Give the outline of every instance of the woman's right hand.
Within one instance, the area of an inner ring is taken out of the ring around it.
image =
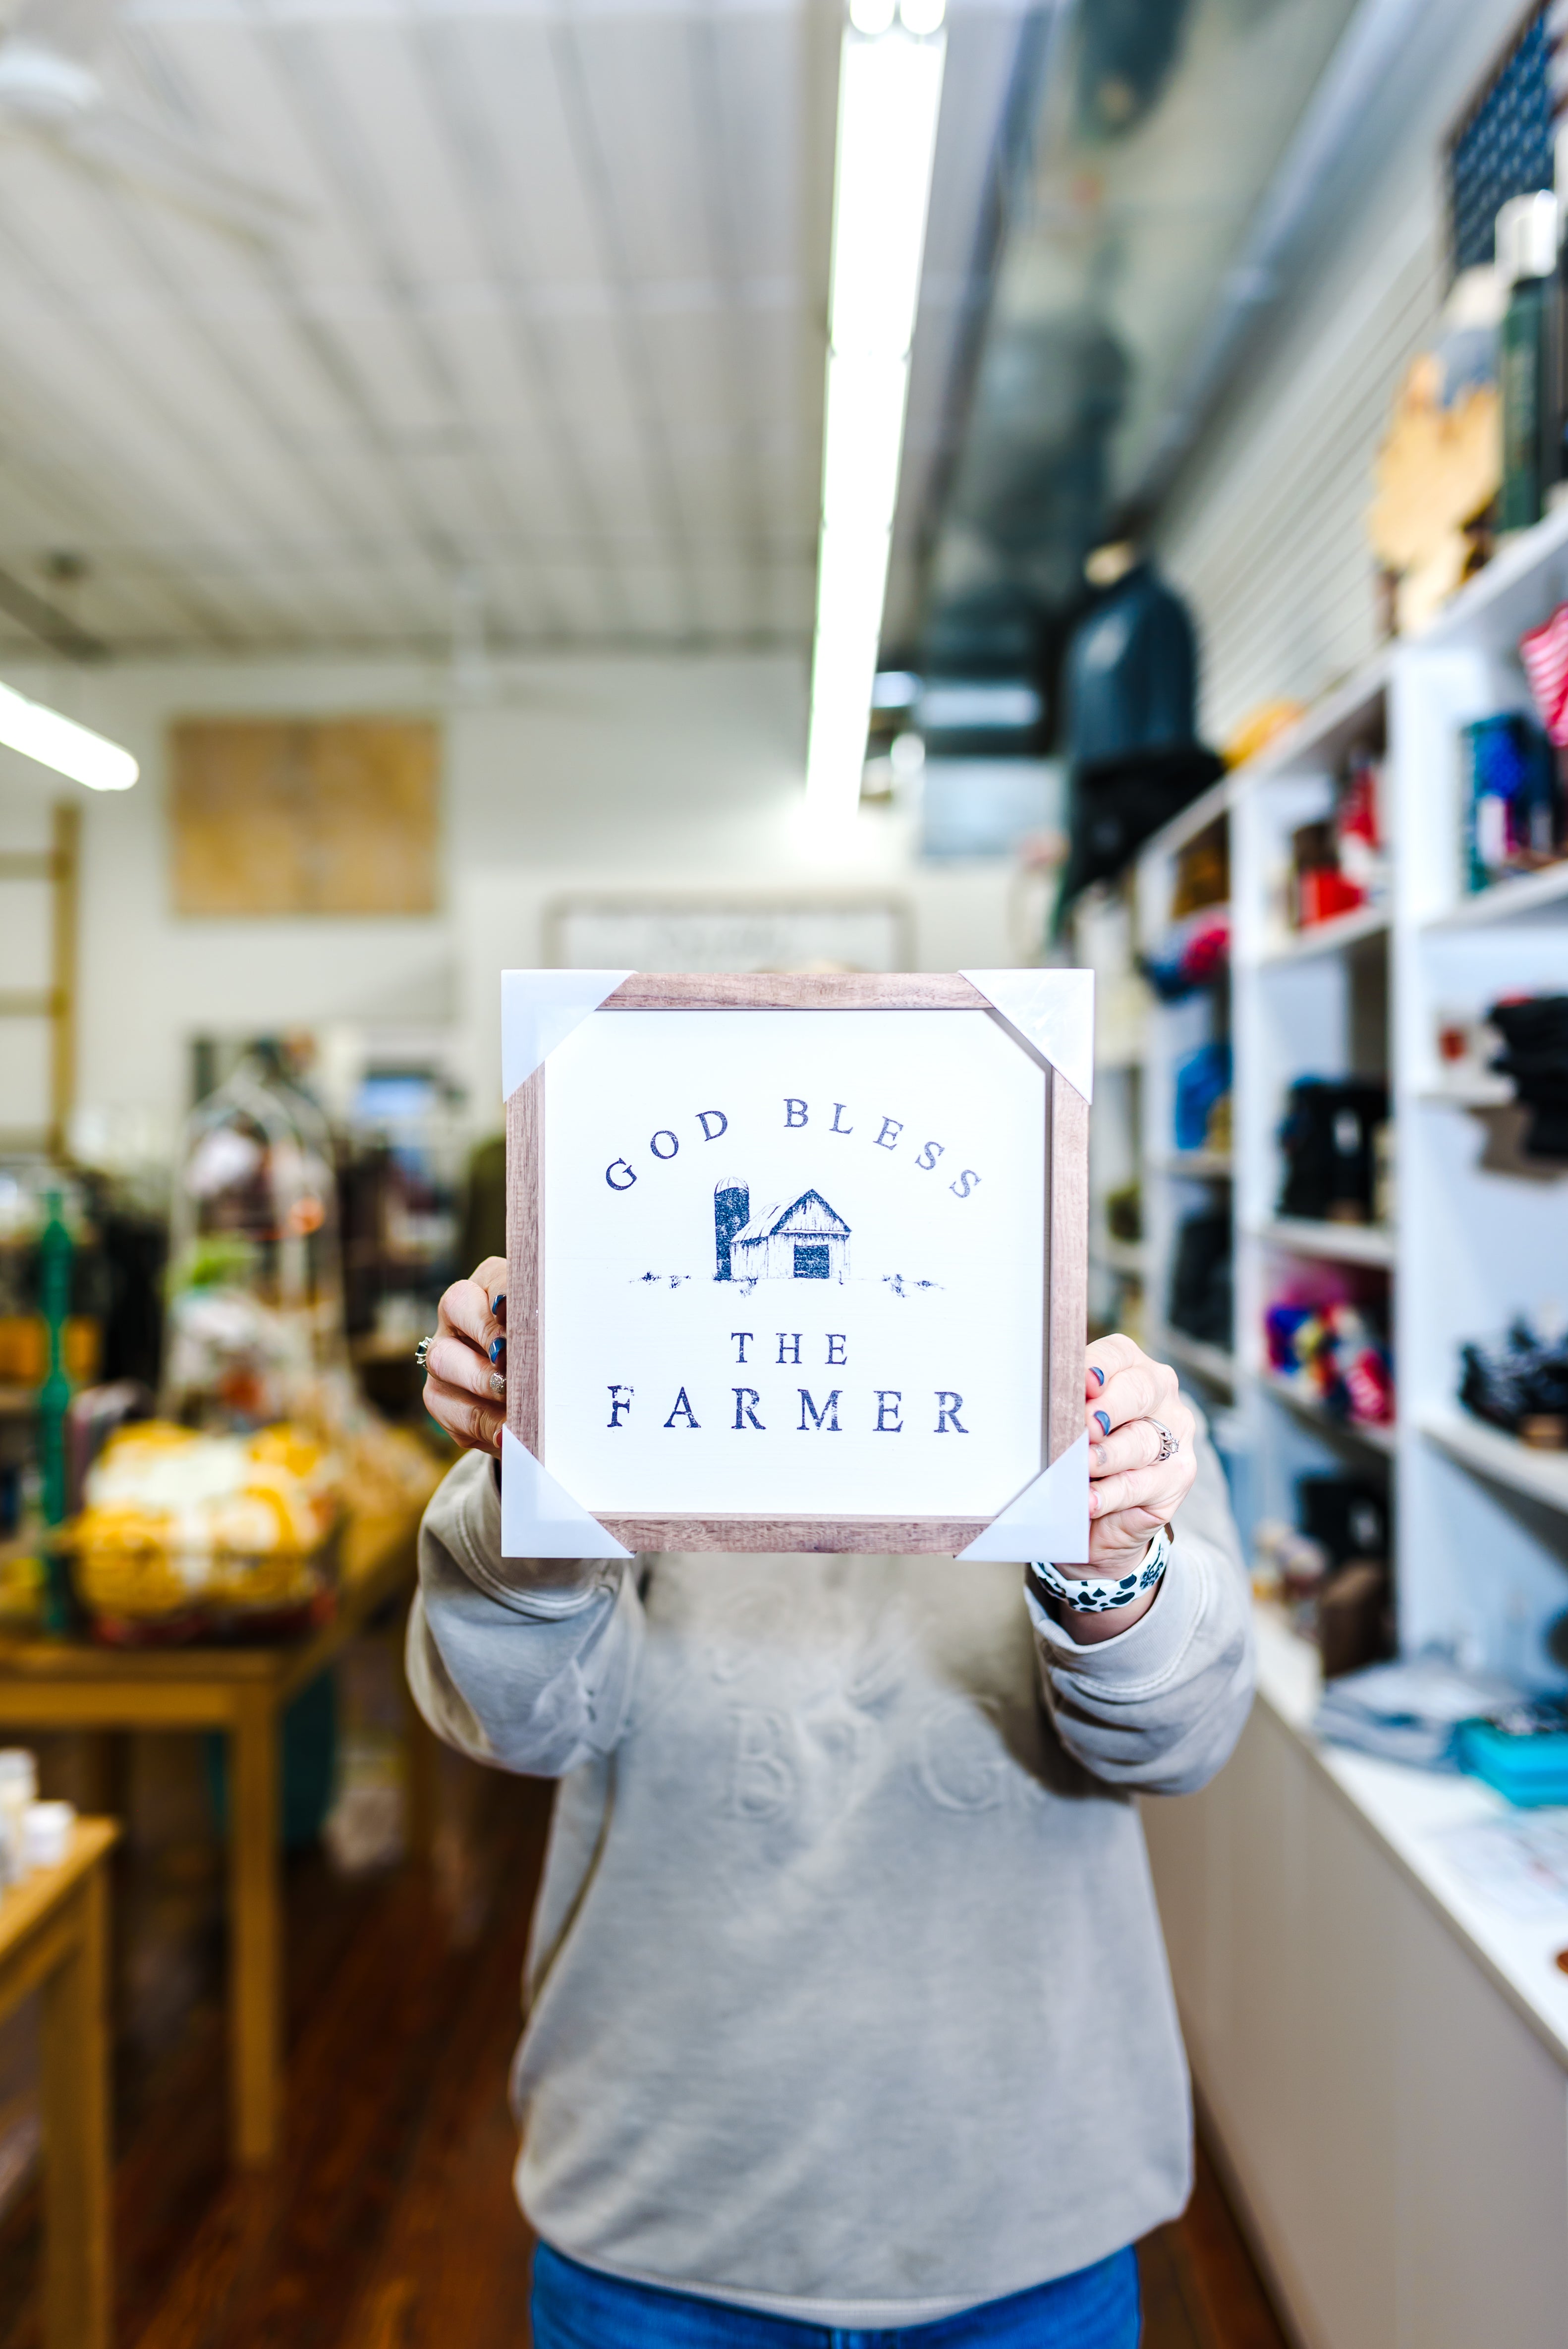
[[[505,1289],[507,1268],[505,1258],[491,1257],[480,1264],[471,1278],[452,1283],[439,1300],[438,1331],[427,1351],[424,1402],[430,1415],[461,1446],[497,1454],[505,1415],[506,1376]]]

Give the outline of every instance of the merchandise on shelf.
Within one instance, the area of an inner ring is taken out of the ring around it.
[[[1515,1098],[1532,1112],[1522,1143],[1526,1156],[1560,1160],[1568,1159],[1568,995],[1506,999],[1493,1005],[1486,1017],[1503,1040],[1504,1049],[1490,1064],[1494,1073],[1512,1080]]]
[[[1279,1598],[1293,1609],[1300,1632],[1318,1644],[1326,1680],[1352,1671],[1387,1651],[1389,1641],[1387,1510],[1379,1495],[1366,1485],[1339,1477],[1312,1476],[1297,1480],[1298,1530],[1274,1520],[1262,1520],[1254,1532],[1254,1584],[1261,1595]]]
[[[1558,335],[1559,206],[1554,192],[1544,191],[1511,198],[1497,212],[1494,246],[1497,273],[1509,293],[1501,332],[1500,367],[1502,428],[1502,471],[1497,527],[1504,533],[1528,529],[1542,518],[1547,492],[1558,477],[1558,425],[1553,391],[1554,349]]]
[[[1459,1767],[1455,1743],[1462,1723],[1505,1711],[1519,1701],[1520,1691],[1500,1676],[1462,1667],[1445,1650],[1428,1649],[1408,1659],[1376,1664],[1337,1681],[1326,1692],[1313,1724],[1315,1733],[1326,1740],[1410,1766],[1450,1773]]]
[[[1228,1106],[1232,1080],[1232,1058],[1229,1041],[1222,1039],[1206,1041],[1177,1063],[1173,1078],[1174,1144],[1179,1152],[1228,1147],[1229,1127],[1226,1123],[1223,1142],[1214,1130],[1216,1118],[1222,1103]]]
[[[1224,980],[1229,972],[1231,929],[1229,909],[1205,907],[1173,924],[1161,941],[1141,958],[1140,968],[1161,1000],[1172,1003]]]
[[[1388,1122],[1388,1091],[1386,1082],[1373,1079],[1327,1080],[1304,1077],[1289,1087],[1285,1116],[1278,1131],[1284,1172],[1277,1212],[1284,1217],[1365,1224],[1375,1220],[1378,1169],[1377,1130]]]
[[[1513,1321],[1501,1344],[1467,1343],[1462,1346],[1459,1401],[1475,1416],[1536,1449],[1568,1450],[1568,1333],[1561,1331],[1552,1338],[1543,1337],[1522,1316]]]
[[[1120,1242],[1136,1245],[1143,1238],[1140,1186],[1136,1181],[1105,1195],[1105,1211],[1107,1228],[1110,1237]]]
[[[1491,519],[1501,476],[1498,350],[1504,294],[1491,267],[1470,267],[1458,275],[1442,312],[1434,346],[1413,360],[1399,385],[1388,429],[1375,460],[1377,494],[1367,517],[1368,537],[1391,592],[1393,633],[1412,633],[1489,558],[1491,545]]]
[[[1229,825],[1227,817],[1222,813],[1177,850],[1173,861],[1171,908],[1171,918],[1179,921],[1205,909],[1228,905],[1230,891]]]
[[[1568,830],[1568,814],[1558,753],[1536,722],[1522,712],[1504,712],[1463,726],[1462,821],[1467,886],[1473,894],[1515,874],[1532,871],[1555,861],[1563,853]]]
[[[1472,1103],[1505,1103],[1512,1097],[1508,1082],[1494,1072],[1492,1064],[1502,1040],[1486,1019],[1467,1009],[1440,1009],[1434,1014],[1434,1052],[1442,1088]]]
[[[1517,1807],[1568,1804],[1568,1701],[1557,1695],[1514,1703],[1487,1718],[1461,1723],[1455,1738],[1455,1757],[1460,1769],[1483,1780]]]
[[[39,1801],[36,1757],[25,1748],[0,1749],[0,1890],[17,1884],[36,1870],[62,1865],[67,1855],[77,1811],[68,1801]]]
[[[189,1123],[174,1198],[162,1406],[169,1415],[211,1427],[254,1428],[299,1411],[321,1375],[342,1361],[345,1343],[335,1176],[325,1119],[273,1070],[253,1056],[194,1112]]]
[[[50,1199],[58,1199],[61,1221],[72,1245],[69,1308],[60,1330],[64,1368],[73,1383],[87,1383],[98,1376],[102,1350],[104,1284],[94,1230],[78,1182],[40,1159],[0,1166],[0,1385],[42,1388],[49,1370],[49,1330],[42,1306],[41,1244],[51,1217]]]
[[[473,1255],[458,1261],[462,1149],[452,1087],[441,1071],[429,1066],[367,1069],[358,1086],[341,1140],[340,1177],[347,1330],[359,1355],[397,1348],[407,1357],[417,1336],[434,1325],[437,1301],[449,1280],[479,1259]]]
[[[1390,1425],[1396,1414],[1392,1358],[1387,1337],[1369,1307],[1348,1302],[1284,1299],[1267,1307],[1264,1322],[1269,1368],[1336,1419],[1364,1425]]]
[[[167,1422],[149,1421],[111,1435],[87,1476],[84,1508],[67,1536],[78,1597],[98,1623],[176,1621],[187,1631],[231,1617],[308,1613],[325,1593],[327,1548],[339,1512],[340,1466],[333,1455],[304,1429],[280,1424],[249,1436],[199,1433]]]
[[[1177,1230],[1167,1311],[1172,1327],[1200,1340],[1230,1350],[1233,1330],[1233,1301],[1232,1227],[1229,1214],[1205,1211],[1187,1217]]]
[[[1520,639],[1519,654],[1542,727],[1554,748],[1568,748],[1568,604],[1558,604],[1547,620],[1527,633]]]
[[[1381,792],[1381,768],[1368,754],[1357,754],[1337,787],[1332,817],[1298,827],[1292,834],[1292,858],[1287,903],[1292,926],[1301,931],[1380,902],[1386,892],[1386,868],[1378,811]]]

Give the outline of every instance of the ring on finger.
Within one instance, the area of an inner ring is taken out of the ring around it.
[[[1149,1424],[1155,1428],[1161,1438],[1161,1447],[1152,1464],[1156,1465],[1164,1464],[1181,1450],[1181,1440],[1171,1429],[1153,1415],[1145,1413],[1144,1417]]]
[[[435,1340],[433,1335],[427,1335],[419,1338],[416,1345],[414,1356],[417,1368],[421,1371],[426,1371],[428,1368],[428,1360],[430,1349]]]

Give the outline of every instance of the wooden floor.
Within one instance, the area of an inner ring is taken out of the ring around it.
[[[526,2349],[529,2239],[510,2191],[514,2137],[504,2098],[527,1921],[548,1819],[548,1788],[469,1770],[451,1757],[438,1865],[344,1883],[315,1855],[290,1867],[290,2057],[285,2158],[268,2178],[234,2178],[224,2165],[222,2040],[215,1947],[202,1988],[157,2055],[122,2061],[117,2088],[118,2349]],[[1147,2349],[1285,2349],[1229,2214],[1206,2165],[1188,2216],[1142,2245]],[[26,2193],[0,2226],[0,2349],[37,2349],[36,2193]]]

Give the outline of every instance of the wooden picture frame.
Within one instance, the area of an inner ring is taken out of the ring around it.
[[[1079,1446],[1084,1451],[1084,1528],[1087,1535],[1087,1479],[1083,1359],[1086,1340],[1088,1103],[1082,1087],[1092,1050],[1084,1046],[1076,1084],[1014,1021],[1002,1017],[989,994],[966,975],[605,975],[612,983],[590,1011],[633,1018],[651,1012],[970,1012],[985,1017],[1043,1071],[1043,1165],[1038,1475]],[[508,1355],[507,1433],[531,1459],[521,1466],[555,1490],[545,1418],[547,1317],[547,1063],[548,1041],[507,1097]],[[596,1509],[582,1521],[611,1537],[604,1548],[642,1551],[962,1553],[1007,1514],[789,1514],[775,1508],[701,1513],[652,1508]],[[1088,981],[1081,973],[981,974],[1045,987],[1056,980],[1082,981],[1080,1028],[1088,1028]],[[570,1532],[539,1555],[573,1555]],[[564,974],[513,974],[547,984]],[[503,1440],[503,1464],[519,1457]],[[832,1240],[812,1242],[825,1259]]]

